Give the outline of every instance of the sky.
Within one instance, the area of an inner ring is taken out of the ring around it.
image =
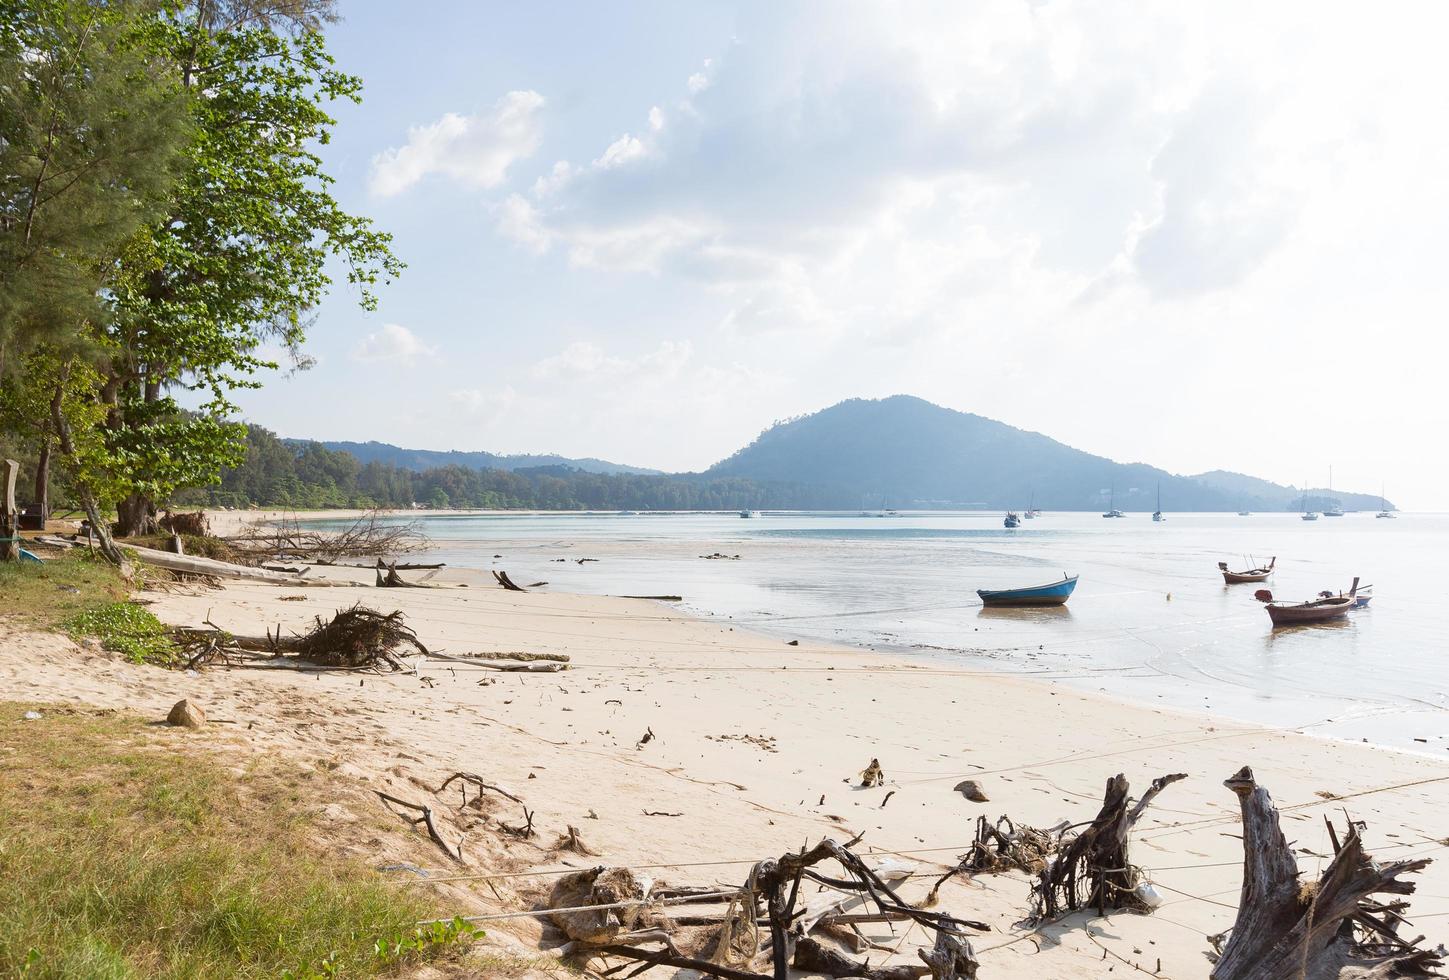
[[[669,470],[698,470],[730,454],[772,423],[847,399],[905,393],[1044,433],[1079,449],[1186,474],[1220,468],[1301,484],[1378,492],[1411,509],[1449,509],[1444,382],[1449,291],[1449,60],[1441,57],[1449,6],[1439,4],[1015,2],[530,3],[343,0],[328,43],[340,66],[364,78],[363,104],[332,106],[339,125],[322,154],[341,203],[391,232],[407,269],[368,314],[342,279],[321,307],[307,348],[317,364],[238,397],[245,417],[287,436],[382,441],[415,448],[564,453]]]

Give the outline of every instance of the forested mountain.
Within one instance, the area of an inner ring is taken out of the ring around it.
[[[1379,510],[1381,501],[1380,495],[1347,492],[1322,488],[1309,488],[1306,492],[1301,488],[1276,484],[1259,478],[1222,470],[1215,470],[1193,476],[1194,480],[1219,488],[1248,500],[1263,500],[1275,503],[1281,508],[1292,509],[1305,506],[1321,511],[1330,503],[1336,502],[1346,510]]]
[[[1113,502],[1123,510],[1153,510],[1160,481],[1164,510],[1282,510],[1300,507],[1302,491],[1223,471],[1183,478],[1143,464],[1122,464],[1068,447],[1045,436],[903,395],[881,400],[853,400],[772,427],[751,444],[703,473],[670,475],[644,471],[590,472],[586,464],[613,466],[596,460],[571,460],[549,465],[521,466],[522,460],[552,460],[560,457],[501,457],[486,453],[439,453],[405,450],[377,443],[323,443],[281,439],[256,425],[249,428],[245,462],[223,474],[220,487],[184,492],[177,502],[237,506],[410,506],[415,502],[432,507],[633,510],[716,509],[1023,508],[1030,502],[1047,510],[1099,510]],[[1334,500],[1351,509],[1378,508],[1377,497],[1310,490],[1309,505],[1321,509]]]
[[[807,482],[823,489],[837,507],[945,507],[976,506],[1025,508],[1031,500],[1042,509],[1089,510],[1104,508],[1112,501],[1122,510],[1154,510],[1159,483],[1164,509],[1185,511],[1286,509],[1298,505],[1301,491],[1249,478],[1251,484],[1214,479],[1219,473],[1184,478],[1141,463],[1124,464],[1074,449],[1041,434],[1022,430],[984,417],[943,408],[909,395],[876,400],[852,399],[807,416],[775,425],[746,447],[706,471],[708,477],[740,477],[760,482]],[[1335,494],[1345,507],[1379,506],[1362,495]],[[1328,498],[1324,493],[1316,506],[1322,507]]]
[[[349,453],[363,463],[377,462],[416,471],[446,466],[460,466],[473,469],[493,469],[513,471],[536,467],[561,466],[592,473],[615,474],[660,474],[658,470],[628,466],[590,457],[575,459],[552,454],[528,454],[502,455],[481,451],[441,451],[406,449],[380,442],[323,441],[319,444],[330,450]],[[283,440],[294,445],[304,445],[308,440]]]

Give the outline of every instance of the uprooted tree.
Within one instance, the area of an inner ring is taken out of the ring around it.
[[[1409,895],[1415,884],[1400,879],[1429,865],[1427,858],[1379,864],[1364,851],[1359,824],[1351,822],[1341,843],[1330,822],[1328,827],[1335,854],[1316,882],[1302,881],[1295,857],[1280,828],[1279,815],[1266,788],[1257,785],[1250,767],[1245,767],[1224,782],[1239,798],[1242,815],[1244,859],[1242,891],[1236,921],[1211,973],[1212,980],[1325,980],[1438,976],[1446,953],[1443,947],[1420,948],[1421,937],[1407,940],[1399,935],[1408,903],[1400,899],[1379,902],[1372,895]]]
[[[1044,867],[1034,888],[1036,920],[1047,920],[1081,908],[1095,908],[1100,913],[1117,908],[1142,909],[1147,907],[1137,892],[1141,879],[1140,870],[1131,864],[1128,855],[1128,834],[1155,797],[1167,786],[1187,777],[1183,772],[1158,777],[1130,810],[1129,783],[1122,773],[1107,780],[1103,804],[1096,818],[1072,839],[1065,838],[1074,828],[1064,830],[1056,859]]]

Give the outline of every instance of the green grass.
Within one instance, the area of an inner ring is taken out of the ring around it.
[[[78,549],[38,565],[32,562],[0,562],[0,610],[23,625],[44,629],[58,628],[74,617],[109,603],[124,599],[128,591],[115,568],[89,552]]]
[[[112,602],[85,610],[67,621],[65,626],[73,635],[97,637],[105,648],[120,653],[131,663],[170,667],[177,666],[179,653],[177,646],[171,639],[167,627],[153,614],[145,608],[130,602]]]
[[[40,720],[24,720],[25,704],[0,704],[0,975],[39,978],[323,977],[385,975],[424,959],[452,956],[472,932],[466,925],[419,931],[413,923],[431,917],[420,896],[404,892],[359,863],[328,853],[315,844],[317,829],[306,814],[317,804],[356,790],[330,782],[334,777],[273,760],[256,762],[237,775],[234,762],[200,745],[197,735],[181,735],[131,717],[40,706]]]

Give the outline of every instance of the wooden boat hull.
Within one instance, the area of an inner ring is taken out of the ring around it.
[[[1303,604],[1282,604],[1270,603],[1265,607],[1274,626],[1308,624],[1322,622],[1344,617],[1355,604],[1354,597],[1345,596]]]
[[[1039,586],[1004,590],[978,590],[977,594],[985,606],[1053,606],[1065,604],[1077,585],[1077,576],[1069,576],[1060,581]]]
[[[1226,584],[1238,584],[1262,582],[1267,580],[1271,575],[1271,571],[1263,570],[1255,572],[1236,572],[1224,571],[1222,575]]]
[[[1262,582],[1267,580],[1272,574],[1277,561],[1275,556],[1268,566],[1236,572],[1229,570],[1225,562],[1219,562],[1218,567],[1226,584],[1238,584]]]

